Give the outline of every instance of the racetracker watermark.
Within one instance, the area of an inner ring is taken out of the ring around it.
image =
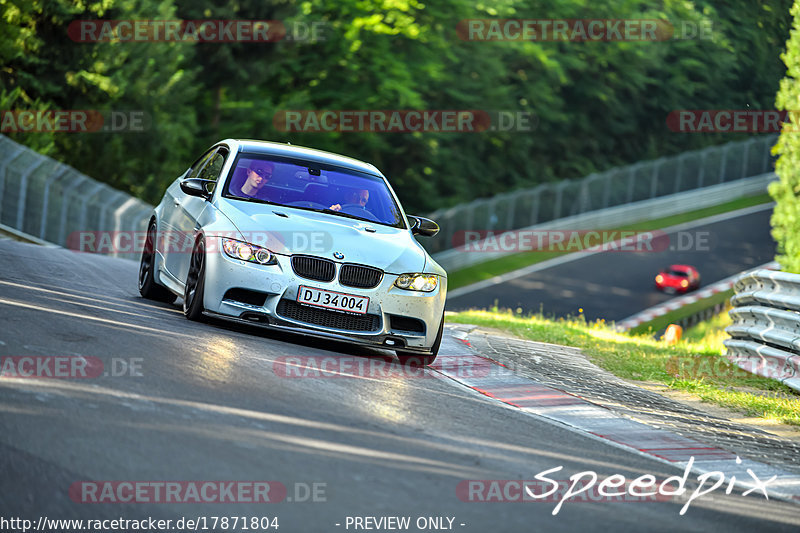
[[[730,495],[736,483],[736,475],[728,477],[721,471],[706,472],[696,476],[696,487],[692,490],[686,489],[695,459],[692,455],[687,463],[681,476],[673,476],[660,480],[648,473],[631,480],[620,474],[616,474],[602,478],[592,471],[583,471],[570,476],[568,480],[557,480],[547,476],[563,470],[563,465],[540,472],[534,476],[534,480],[466,480],[459,482],[456,488],[456,495],[462,502],[557,502],[551,514],[557,515],[566,501],[600,502],[637,502],[670,501],[674,498],[685,498],[685,503],[678,514],[684,515],[694,500],[712,492],[728,481],[725,493]],[[742,492],[742,496],[758,491],[768,500],[767,485],[775,480],[777,475],[763,481],[751,469],[746,468],[752,487]],[[712,486],[706,488],[706,482],[716,477]],[[737,456],[736,463],[741,464],[741,459]]]
[[[719,356],[708,356],[699,355],[691,357],[671,357],[666,364],[666,372],[680,379],[713,379],[718,378],[723,379],[751,377],[755,374],[777,380],[782,380],[797,377],[797,373],[791,362],[765,358],[728,360]]]
[[[19,517],[10,517],[0,516],[0,531],[18,531],[25,533],[29,531],[49,532],[62,531],[92,531],[98,533],[112,531],[209,531],[266,531],[271,529],[278,530],[280,526],[277,516],[253,516],[247,515],[221,516],[217,515],[212,516],[194,515],[189,517],[183,516],[173,519],[163,519],[150,516],[135,519],[117,518],[89,519],[71,519],[51,518],[40,515],[36,521]]]
[[[69,486],[69,496],[72,501],[78,503],[145,503],[149,504],[204,503],[280,503],[286,498],[287,490],[285,484],[275,481],[78,481]]]
[[[507,231],[477,230],[455,232],[452,239],[452,248],[464,252],[483,252],[487,253],[508,252],[604,252],[608,251],[619,252],[710,251],[711,235],[709,231],[681,231],[668,234],[660,230],[648,231],[620,230],[536,230],[531,229]]]
[[[298,231],[278,231],[230,232],[205,235],[206,252],[215,252],[224,251],[224,239],[247,243],[277,253],[325,253],[333,248],[333,238],[329,232],[304,230]],[[140,254],[146,247],[147,231],[77,231],[68,234],[66,247],[71,250],[86,253],[109,254]],[[192,253],[198,235],[194,232],[170,231],[155,232],[156,248],[160,253]]]
[[[101,358],[90,356],[2,356],[0,360],[0,379],[7,378],[40,379],[89,379],[101,377],[142,377],[142,358],[112,358],[106,366]]]
[[[70,23],[67,32],[70,40],[81,43],[138,42],[225,43],[271,43],[281,41],[318,42],[325,40],[324,31],[329,23],[321,21],[306,22],[300,21],[288,22],[273,20],[111,20],[96,19],[98,20],[77,20]]]
[[[0,110],[0,133],[42,133],[46,132],[61,133],[90,133],[105,132],[110,133],[145,132],[151,128],[152,121],[149,113],[139,110],[11,110]]]
[[[413,356],[406,364],[400,364],[393,361],[391,357],[384,358],[374,357],[367,358],[347,356],[280,356],[272,364],[274,374],[283,378],[376,378],[380,379],[409,378],[437,378],[437,371],[461,378],[513,376],[513,370],[506,366],[494,363],[479,357],[466,355],[464,356],[439,356],[431,367],[425,367],[422,363],[422,355],[415,365]]]
[[[525,111],[470,110],[280,110],[273,116],[273,125],[277,131],[322,133],[335,132],[356,132],[398,133],[431,132],[477,133],[486,132],[529,132],[534,130],[539,122],[534,112]]]
[[[666,121],[667,126],[671,131],[681,133],[778,133],[782,131],[796,132],[800,123],[800,111],[758,110],[676,110],[668,114]]]
[[[467,41],[571,41],[575,42],[592,41],[665,41],[673,38],[677,32],[669,21],[653,19],[463,19],[456,25],[456,32],[461,39]]]

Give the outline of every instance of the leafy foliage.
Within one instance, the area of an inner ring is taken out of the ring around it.
[[[770,185],[770,194],[776,202],[771,221],[773,227],[772,234],[778,245],[778,254],[776,258],[783,270],[800,274],[800,138],[798,134],[800,126],[800,117],[797,112],[800,108],[800,23],[800,0],[797,0],[791,10],[794,20],[790,39],[786,42],[786,52],[781,56],[787,67],[786,77],[780,81],[780,88],[776,97],[776,106],[780,109],[789,111],[788,119],[773,150],[779,157],[776,163],[776,171],[780,180]]]
[[[424,211],[558,179],[578,177],[615,166],[731,140],[730,134],[677,134],[666,129],[666,115],[677,109],[769,108],[783,72],[778,56],[791,24],[788,0],[754,7],[751,2],[735,1],[722,6],[706,1],[654,0],[502,0],[484,3],[464,0],[293,0],[221,2],[217,0],[0,0],[0,87],[20,108],[143,110],[149,115],[147,132],[56,134],[47,142],[32,134],[15,135],[25,143],[46,146],[50,153],[90,175],[154,202],[173,178],[210,144],[225,137],[269,139],[324,149],[368,160],[386,173],[409,210]],[[340,110],[476,110],[528,112],[537,116],[533,131],[374,133],[284,132],[272,121],[281,110]],[[69,39],[66,28],[74,19],[236,19],[281,20],[288,29],[322,23],[322,39],[253,43],[140,42],[80,43]],[[460,20],[480,18],[589,18],[669,20],[676,28],[710,26],[714,31],[704,37],[648,42],[462,41],[455,29]]]

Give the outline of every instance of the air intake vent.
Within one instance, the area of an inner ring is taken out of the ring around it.
[[[277,307],[277,314],[286,318],[309,324],[335,329],[351,331],[367,332],[378,331],[381,325],[381,318],[377,315],[354,315],[301,305],[292,300],[281,299]]]
[[[424,333],[425,331],[425,324],[420,320],[415,318],[395,315],[390,315],[390,327],[392,330],[409,331],[407,332]]]
[[[268,295],[264,293],[256,291],[240,288],[232,288],[227,291],[223,297],[223,300],[231,300],[261,307],[265,302]]]
[[[383,274],[381,270],[366,266],[351,264],[343,264],[340,270],[339,280],[342,285],[359,288],[374,288],[379,284],[382,278]]]

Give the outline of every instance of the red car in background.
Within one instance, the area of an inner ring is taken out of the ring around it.
[[[697,289],[700,285],[700,275],[695,267],[688,265],[675,264],[663,269],[655,278],[656,287],[666,292],[686,292]]]

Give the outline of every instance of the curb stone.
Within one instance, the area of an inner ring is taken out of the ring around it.
[[[769,487],[769,496],[800,503],[800,441],[776,436],[761,430],[708,414],[627,382],[592,364],[581,351],[575,348],[524,340],[482,332],[477,326],[459,324],[448,327],[451,336],[468,348],[469,353],[460,356],[473,359],[471,364],[507,368],[504,372],[481,372],[482,377],[467,377],[434,367],[444,375],[480,393],[522,410],[560,423],[612,445],[682,468],[693,461],[693,471],[701,473],[719,471],[736,478],[738,484],[752,489],[750,470],[763,481],[776,474],[777,478]]]

